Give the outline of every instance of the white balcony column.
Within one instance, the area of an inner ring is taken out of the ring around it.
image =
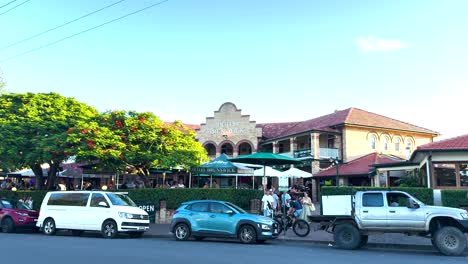
[[[319,159],[320,157],[320,141],[319,139],[320,133],[311,133],[311,152],[314,160]]]
[[[294,157],[294,151],[297,150],[297,138],[295,137],[291,138],[290,139],[290,149],[291,157]]]
[[[341,150],[341,136],[337,135],[335,135],[334,146],[332,146],[338,150],[338,159],[341,160],[342,160],[341,153],[340,148]]]
[[[276,141],[272,143],[273,145],[273,153],[278,153],[279,151],[279,146],[278,141]]]

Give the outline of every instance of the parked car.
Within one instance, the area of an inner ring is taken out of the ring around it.
[[[0,199],[0,223],[2,232],[7,233],[13,232],[17,229],[30,229],[37,230],[36,224],[39,214],[37,211],[33,210],[26,204],[20,201],[14,201],[6,199]]]
[[[267,217],[247,213],[241,208],[229,202],[212,200],[198,200],[184,203],[176,210],[171,223],[171,231],[177,240],[186,240],[190,237],[200,240],[210,237],[236,238],[245,243],[265,242],[268,239],[273,239],[277,237],[278,233],[278,226],[277,222]]]
[[[136,238],[141,237],[145,231],[149,229],[149,218],[148,213],[137,207],[135,203],[124,193],[97,191],[55,191],[47,193],[41,205],[40,214],[36,225],[47,235],[54,235],[59,229],[71,230],[73,235],[79,236],[85,231],[100,231],[105,238],[114,238],[120,233],[128,233],[131,237]]]

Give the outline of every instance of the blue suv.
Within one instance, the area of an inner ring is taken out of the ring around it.
[[[197,240],[201,240],[207,237],[214,237],[237,238],[244,243],[253,243],[257,242],[261,243],[268,239],[276,238],[278,234],[278,223],[270,218],[248,213],[239,207],[229,202],[212,200],[198,200],[184,203],[177,210],[173,217],[171,225],[171,231],[177,240],[186,240],[191,236]]]

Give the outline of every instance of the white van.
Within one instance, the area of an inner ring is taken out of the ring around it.
[[[79,236],[85,231],[100,231],[105,238],[113,238],[117,236],[119,232],[123,232],[127,233],[134,238],[141,237],[145,231],[149,229],[149,216],[145,211],[137,207],[133,201],[124,193],[97,191],[54,191],[47,193],[42,203],[37,224],[44,234],[49,235],[54,235],[57,230],[62,229],[71,230],[73,235]]]

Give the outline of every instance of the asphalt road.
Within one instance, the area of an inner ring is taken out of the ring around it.
[[[131,239],[126,236],[111,240],[102,238],[97,234],[86,234],[82,237],[73,237],[67,233],[63,233],[56,236],[47,236],[40,234],[23,233],[19,234],[0,234],[0,257],[1,263],[26,263],[30,264],[39,263],[83,264],[100,263],[112,264],[127,263],[201,263],[205,264],[214,263],[218,264],[229,263],[346,263],[360,263],[365,264],[406,263],[417,264],[444,263],[448,261],[452,264],[463,263],[468,263],[468,253],[461,257],[445,257],[434,251],[426,251],[394,249],[372,249],[366,248],[355,251],[348,251],[322,245],[308,243],[276,240],[260,245],[247,245],[241,244],[236,241],[219,241],[215,240],[178,242],[170,238],[157,238],[145,237],[138,239]]]

